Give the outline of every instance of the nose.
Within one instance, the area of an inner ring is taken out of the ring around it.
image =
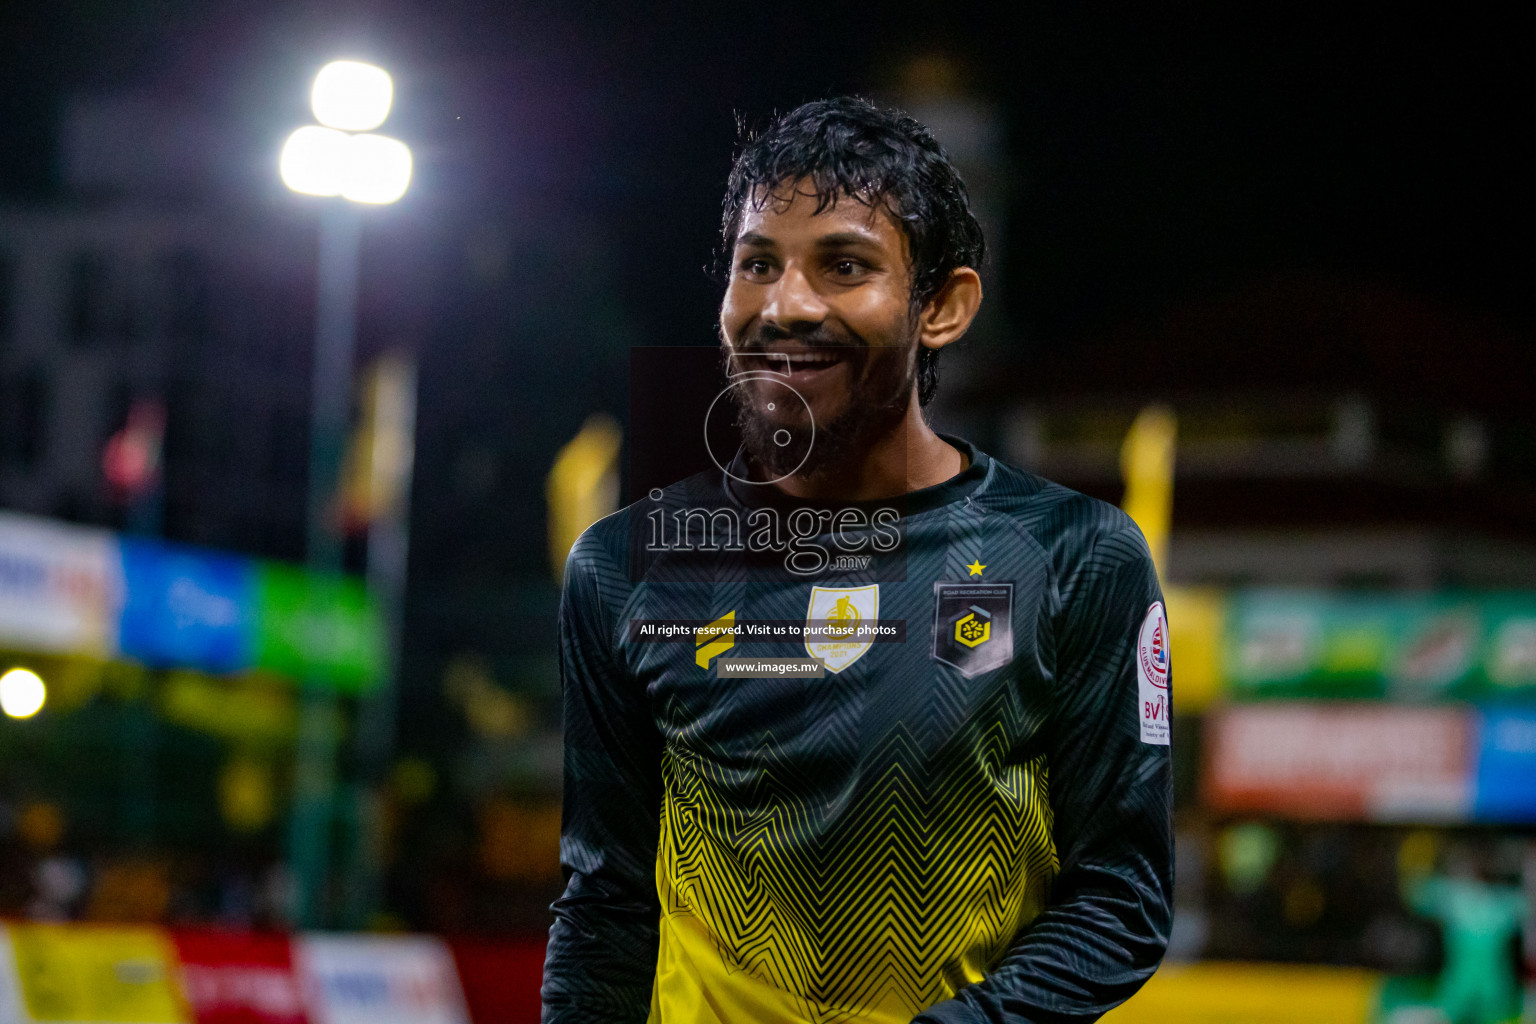
[[[828,313],[827,306],[805,273],[792,262],[769,288],[761,314],[763,322],[791,332],[799,325],[817,325],[824,321]]]

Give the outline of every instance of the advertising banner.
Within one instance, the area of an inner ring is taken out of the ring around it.
[[[1369,1024],[1374,1020],[1381,978],[1372,972],[1344,968],[1214,963],[1163,966],[1131,1000],[1102,1017],[1104,1024],[1297,1024]]]
[[[319,681],[346,691],[363,691],[377,681],[382,655],[381,625],[376,610],[360,580],[347,577],[318,577],[299,568],[260,562],[256,572],[257,632],[255,651],[256,665],[300,681]]]
[[[8,926],[17,998],[11,1008],[19,1024],[193,1024],[180,992],[174,972],[175,953],[168,938],[155,928],[42,924],[14,924]]]
[[[295,939],[295,957],[314,1024],[470,1024],[453,959],[446,946],[436,938],[403,936],[313,935]]]
[[[128,657],[153,666],[195,666],[211,672],[230,672],[250,665],[255,631],[254,563],[247,559],[126,537],[120,544],[126,592],[119,628],[120,651]]]
[[[197,931],[175,933],[174,940],[179,957],[182,987],[197,1024],[310,1024],[299,980],[292,967],[289,938],[285,935]]]
[[[1482,662],[1482,671],[1492,692],[1512,692],[1522,690],[1536,692],[1536,595],[1506,594],[1489,598],[1485,603],[1487,636]]]
[[[25,1020],[25,1010],[15,969],[15,964],[9,932],[5,925],[0,925],[0,1024],[22,1024]]]
[[[547,944],[541,939],[507,942],[459,939],[451,942],[451,949],[471,1016],[476,1023],[491,1022],[498,1024],[540,1024],[542,1007],[540,992]]]
[[[1465,820],[1472,812],[1475,791],[1473,774],[1478,724],[1476,714],[1461,708],[1353,704],[1340,705],[1270,703],[1222,708],[1207,721],[1205,800],[1218,812],[1263,812],[1314,820],[1431,822]]]
[[[1536,823],[1536,710],[1510,710],[1488,709],[1481,715],[1476,773],[1474,816],[1476,820],[1503,824]]]
[[[1232,692],[1240,696],[1392,698],[1399,700],[1496,697],[1508,694],[1536,694],[1536,594],[1518,593],[1410,595],[1361,595],[1308,591],[1252,591],[1233,594],[1227,612],[1222,671]]]
[[[6,512],[0,512],[0,646],[49,653],[78,653],[106,657],[116,648],[117,613],[122,590],[117,545],[113,534]]]
[[[363,692],[376,682],[382,659],[382,634],[377,609],[360,578],[311,574],[303,568],[141,538],[119,538],[109,532],[0,511],[0,647],[49,654],[82,654],[104,658],[123,656],[156,668],[187,668],[220,675],[259,667],[294,681],[330,686],[349,692]]]

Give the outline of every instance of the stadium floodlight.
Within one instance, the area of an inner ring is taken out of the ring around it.
[[[280,173],[283,181],[292,190],[303,194],[326,197],[339,195],[355,202],[377,205],[393,203],[404,195],[412,174],[412,158],[409,148],[398,139],[372,134],[351,135],[328,127],[306,126],[293,131],[283,148],[280,159]]]
[[[373,134],[360,134],[349,137],[346,165],[346,177],[341,189],[341,195],[355,202],[373,204],[390,204],[401,198],[408,187],[412,171],[412,155],[406,144],[394,138]]]
[[[317,120],[324,126],[346,131],[369,131],[381,125],[389,114],[393,96],[393,85],[389,74],[379,67],[356,61],[338,60],[325,65],[316,76],[311,93],[311,105]]]
[[[280,158],[280,172],[283,182],[294,191],[315,196],[334,196],[342,194],[348,177],[351,136],[336,129],[312,125],[299,128],[290,135],[282,150]]]
[[[314,114],[321,124],[301,127],[291,133],[280,152],[280,179],[293,191],[320,197],[340,196],[355,203],[374,205],[392,204],[406,193],[412,174],[412,155],[407,145],[398,139],[368,133],[385,121],[391,107],[393,88],[389,75],[379,67],[354,61],[333,61],[322,68],[315,80],[311,97]]]
[[[13,668],[0,676],[0,708],[7,716],[18,719],[30,718],[42,708],[46,701],[46,686],[38,674],[26,668]]]

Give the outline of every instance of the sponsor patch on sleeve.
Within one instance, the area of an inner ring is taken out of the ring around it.
[[[1154,602],[1150,607],[1140,629],[1137,644],[1138,709],[1141,741],[1149,744],[1170,745],[1170,665],[1167,620],[1162,602]]]

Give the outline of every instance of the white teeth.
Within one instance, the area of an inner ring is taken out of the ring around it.
[[[765,359],[770,369],[776,368],[785,373],[792,371],[823,368],[840,362],[844,354],[839,352],[798,350],[794,351],[768,351],[755,354]]]

